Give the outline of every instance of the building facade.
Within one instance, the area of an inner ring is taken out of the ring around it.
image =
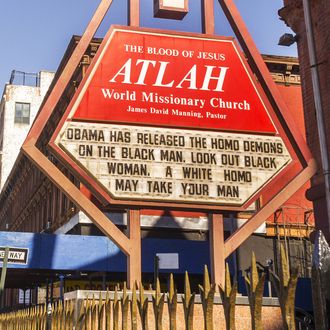
[[[0,105],[0,191],[5,183],[9,174],[13,167],[19,152],[21,146],[32,124],[54,76],[53,72],[42,71],[37,74],[28,74],[23,72],[13,71],[9,83],[5,85]]]
[[[284,0],[284,6],[278,13],[297,35],[295,39],[297,43],[301,73],[303,102],[306,127],[306,137],[309,147],[317,161],[318,167],[318,172],[312,179],[310,188],[307,193],[307,198],[313,202],[316,225],[317,229],[322,229],[329,242],[330,236],[330,221],[327,210],[325,194],[325,176],[329,177],[329,173],[323,173],[321,155],[316,115],[311,69],[312,69],[309,56],[306,28],[306,23],[304,17],[303,1],[293,0]],[[330,110],[329,73],[330,67],[329,58],[330,46],[329,29],[330,25],[329,21],[330,9],[329,1],[323,0],[318,0],[316,1],[307,1],[310,7],[312,27],[312,38],[314,38],[316,58],[317,62],[315,66],[318,72],[322,107],[324,120],[328,154],[330,154]]]

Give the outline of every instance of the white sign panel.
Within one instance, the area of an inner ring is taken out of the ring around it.
[[[56,142],[109,192],[113,198],[126,199],[204,203],[240,206],[253,196],[256,192],[285,167],[292,160],[280,137],[220,132],[119,125],[76,122],[68,122],[63,128]]]
[[[11,247],[9,248],[8,259],[8,263],[13,264],[27,264],[28,253],[29,249],[25,248],[21,248]],[[5,247],[0,247],[0,262],[3,262],[5,254]]]
[[[179,254],[177,253],[157,253],[156,255],[158,258],[158,263],[159,269],[179,269]]]
[[[185,7],[185,1],[183,0],[163,0],[163,6],[166,7],[171,7],[180,9],[184,9]]]

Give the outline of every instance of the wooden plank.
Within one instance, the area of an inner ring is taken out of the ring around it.
[[[214,34],[214,1],[204,0],[202,2],[202,29],[203,33],[208,34]]]
[[[209,217],[209,234],[210,250],[211,272],[211,277],[212,283],[216,283],[216,287],[218,290],[219,284],[224,290],[225,280],[225,256],[224,235],[223,214],[215,214],[211,213]]]
[[[258,212],[253,216],[241,227],[230,236],[225,242],[225,257],[227,257],[239,247],[247,238],[251,236],[256,229],[261,225],[282,205],[305,183],[316,173],[317,166],[315,161],[311,160],[306,168],[290,182],[289,182],[287,186],[274,197]]]
[[[26,155],[43,173],[49,177],[51,181],[65,193],[92,221],[106,236],[108,236],[127,256],[130,252],[130,244],[129,240],[111,221],[91,200],[87,197],[69,180],[66,177],[54,164],[50,162],[46,156],[34,146],[28,146],[24,145],[22,149]]]
[[[141,240],[140,217],[140,210],[129,210],[128,213],[127,225],[129,240],[130,238],[130,253],[127,259],[127,284],[129,289],[133,289],[134,283],[140,284],[141,280],[141,264],[142,260],[141,255]]]
[[[0,300],[1,298],[5,287],[5,283],[7,271],[7,266],[9,253],[9,249],[8,245],[5,249],[4,255],[2,268],[1,272],[0,287]]]
[[[129,0],[129,20],[128,25],[130,26],[139,27],[140,23],[140,0]]]
[[[241,15],[233,0],[218,0],[243,50],[247,57],[249,63],[256,75],[261,85],[271,104],[275,110],[280,121],[284,128],[285,132],[294,148],[301,163],[305,166],[307,166],[308,161],[312,159],[311,153],[302,134],[296,124],[294,119],[277,87],[271,76],[267,67],[253,40]]]

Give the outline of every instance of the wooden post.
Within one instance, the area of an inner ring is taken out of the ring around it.
[[[202,2],[202,32],[206,34],[214,34],[214,1],[204,0]]]
[[[140,210],[128,210],[127,223],[128,236],[130,240],[130,252],[127,258],[127,285],[129,289],[133,289],[134,283],[141,283],[141,241],[140,218]]]
[[[140,0],[128,0],[129,16],[129,26],[139,27],[140,23]]]
[[[217,289],[219,285],[224,289],[225,281],[225,257],[224,238],[224,234],[223,215],[219,214],[209,214],[209,234],[210,250],[211,272],[211,279],[212,283],[216,284]]]
[[[0,300],[1,300],[5,286],[5,282],[7,270],[7,266],[9,253],[9,247],[5,247],[4,255],[3,259],[3,263],[1,272],[0,287]]]

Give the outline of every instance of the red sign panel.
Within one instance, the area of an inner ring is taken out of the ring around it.
[[[103,42],[103,48],[93,68],[81,98],[73,109],[73,119],[96,122],[137,123],[147,125],[211,129],[244,132],[255,132],[275,134],[276,130],[245,61],[232,38],[206,39],[202,37],[165,34],[150,32],[114,29]]]

